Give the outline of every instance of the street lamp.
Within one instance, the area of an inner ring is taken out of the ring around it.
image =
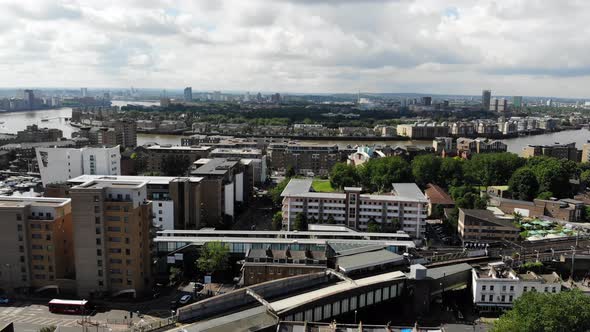
[[[354,311],[354,316],[355,318],[354,317],[355,324],[356,326],[357,320],[357,310]]]
[[[571,280],[574,281],[574,268],[575,258],[576,248],[573,246],[569,247],[572,249],[572,263],[570,277]]]

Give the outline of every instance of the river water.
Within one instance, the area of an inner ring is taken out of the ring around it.
[[[58,128],[62,130],[65,137],[71,137],[72,133],[78,130],[76,127],[72,127],[65,119],[71,117],[72,108],[68,108],[34,111],[7,113],[0,113],[0,133],[14,133],[25,128],[29,125],[36,124],[41,127]],[[590,132],[587,128],[533,136],[528,136],[506,139],[502,140],[508,145],[508,151],[515,153],[520,153],[524,147],[530,144],[552,144],[557,142],[564,143],[576,142],[577,147],[581,148],[582,144],[587,143],[590,139]],[[326,141],[304,140],[303,142],[315,144],[336,144],[340,145],[373,144],[401,145],[399,146],[412,145],[423,147],[432,145],[432,140],[420,140],[406,141],[377,139],[374,141],[350,141],[334,140]],[[138,134],[138,144],[141,145],[151,142],[156,142],[160,144],[165,144],[180,145],[181,135]],[[147,106],[159,104],[156,102],[113,101],[113,106],[123,106],[130,103]],[[43,118],[48,121],[42,121]]]

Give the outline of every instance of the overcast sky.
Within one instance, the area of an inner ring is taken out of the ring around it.
[[[492,1],[458,0],[116,0],[61,1],[52,0],[0,0],[0,87],[117,87],[176,88],[192,86],[194,90],[226,90],[299,92],[411,92],[466,94],[480,94],[485,87],[500,95],[534,95],[576,97],[586,96],[590,82],[590,59],[588,45],[590,38],[590,0],[500,0]]]

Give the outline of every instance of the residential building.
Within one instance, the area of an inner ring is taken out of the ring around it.
[[[167,168],[166,163],[181,163],[187,167],[187,173],[188,173],[190,166],[198,159],[207,157],[212,148],[208,147],[174,146],[170,145],[155,145],[147,148],[148,154],[148,172],[157,172],[166,176],[166,170]]]
[[[482,93],[482,105],[484,110],[488,110],[490,109],[491,99],[491,90],[483,90]]]
[[[411,139],[432,139],[436,137],[443,137],[449,135],[449,127],[447,123],[444,122],[439,124],[437,123],[423,123],[405,124],[401,124],[397,126],[397,134],[400,136],[408,137]]]
[[[117,144],[118,144],[125,148],[129,147],[133,148],[137,146],[137,130],[135,121],[131,120],[119,120],[115,123],[114,127],[117,134]]]
[[[451,127],[450,130],[450,134],[455,137],[459,136],[460,137],[466,136],[471,137],[476,134],[477,131],[476,126],[473,122],[454,122]]]
[[[484,267],[477,267],[472,269],[472,286],[473,302],[480,311],[496,311],[506,309],[512,307],[514,301],[527,292],[553,293],[557,293],[561,292],[561,279],[554,271],[550,274],[537,274],[531,271],[524,273],[518,273],[505,265],[502,261],[495,263],[491,263]]]
[[[104,147],[100,148],[88,147],[78,149],[70,148],[36,148],[37,161],[41,175],[41,178],[44,186],[50,183],[64,183],[69,179],[77,177],[84,174],[97,175],[121,175],[121,158],[119,146],[110,148]]]
[[[336,163],[345,161],[347,156],[340,150],[337,145],[324,145],[293,143],[271,143],[268,148],[268,154],[270,161],[271,168],[275,171],[286,172],[291,166],[296,174],[320,176],[329,174],[329,172]]]
[[[211,226],[226,225],[231,223],[236,215],[239,208],[249,201],[253,189],[247,166],[241,163],[237,160],[232,160],[221,158],[206,159],[204,158],[195,162],[194,169],[190,172],[192,176],[202,177],[201,184],[201,189],[203,193],[201,200],[204,207],[201,212],[201,219],[204,224]]]
[[[503,198],[494,196],[490,196],[489,205],[497,207],[504,213],[509,214],[519,213],[524,217],[548,217],[564,221],[575,222],[582,220],[582,211],[584,208],[584,202],[572,199],[550,200],[534,199],[534,201],[525,201]]]
[[[87,182],[96,180],[135,181],[147,182],[147,197],[152,203],[153,224],[156,228],[168,230],[181,229],[197,229],[201,227],[201,209],[207,209],[207,206],[201,203],[201,197],[206,193],[202,193],[200,185],[202,178],[196,177],[172,177],[150,176],[112,176],[90,175],[84,175],[68,180],[68,185],[73,186],[80,185]]]
[[[3,230],[0,234],[0,282],[3,290],[10,294],[28,292],[31,288],[38,291],[50,288],[65,291],[71,291],[70,286],[75,275],[72,226],[71,199],[62,198],[12,197],[0,196],[0,218],[3,224]]]
[[[318,250],[312,251],[307,249],[295,250],[289,246],[285,249],[277,249],[273,250],[268,247],[264,249],[248,249],[242,269],[243,286],[248,286],[268,281],[299,275],[320,272],[326,270],[328,265],[325,250]]]
[[[497,123],[492,121],[478,121],[476,128],[476,133],[481,136],[488,137],[493,137],[498,135],[500,131],[499,130]]]
[[[552,131],[556,129],[557,128],[558,120],[553,118],[548,117],[544,117],[544,118],[539,119],[539,128],[542,129],[549,131]]]
[[[343,192],[328,193],[322,192],[312,192],[312,179],[292,179],[281,194],[283,198],[282,210],[283,220],[283,228],[288,230],[292,228],[297,214],[302,213],[309,219],[313,217],[317,220],[326,220],[331,217],[339,224],[343,224],[353,229],[366,230],[369,221],[374,221],[383,225],[395,223],[399,225],[400,229],[417,238],[423,238],[425,230],[425,219],[427,215],[427,207],[428,201],[415,183],[394,183],[392,191],[387,194],[362,194],[362,188],[352,187],[345,187]]]
[[[63,134],[61,130],[56,128],[40,128],[36,125],[28,125],[25,130],[17,131],[16,142],[39,142],[58,141],[63,138]]]
[[[456,146],[457,150],[460,155],[465,152],[469,154],[483,153],[502,152],[507,152],[507,145],[499,140],[492,140],[485,138],[478,138],[474,139],[464,138],[458,138]]]
[[[425,106],[431,106],[432,104],[432,97],[428,96],[423,96],[425,97],[421,97],[421,104]]]
[[[516,109],[520,109],[524,106],[523,103],[523,97],[521,96],[513,96],[513,107]]]
[[[575,161],[577,162],[581,161],[583,152],[576,149],[576,144],[574,142],[567,144],[558,144],[558,143],[551,145],[530,145],[523,148],[522,155],[524,158],[528,158],[538,156],[544,156]]]
[[[0,150],[11,151],[15,151],[17,157],[25,159],[34,159],[36,162],[36,149],[41,148],[53,147],[66,148],[72,148],[76,147],[76,142],[72,140],[63,140],[61,141],[33,142],[17,143],[13,143],[7,144],[0,146]]]
[[[191,102],[193,100],[192,91],[192,87],[186,87],[184,90],[184,101],[187,102]]]
[[[251,171],[250,178],[253,182],[254,187],[266,183],[268,173],[267,156],[263,154],[262,149],[246,148],[215,148],[210,152],[209,157],[212,158],[223,158],[240,160],[241,163],[250,165],[249,170]]]
[[[456,150],[456,144],[453,138],[451,137],[436,137],[433,141],[433,148],[435,153],[437,154],[441,154],[445,151],[445,154],[454,154]]]
[[[383,125],[378,125],[373,128],[373,131],[376,136],[385,137],[393,137],[397,135],[396,127]]]
[[[147,181],[92,180],[71,188],[72,209],[77,295],[84,297],[104,295],[118,296],[122,294],[131,294],[135,296],[150,289],[151,265],[151,239],[150,232],[152,225],[152,202],[147,199]]]
[[[428,201],[428,215],[432,216],[438,212],[434,210],[454,207],[455,203],[449,194],[443,189],[437,185],[432,183],[428,184],[424,194]],[[441,217],[439,216],[433,216],[436,217]]]
[[[501,99],[497,98],[492,98],[494,99],[491,99],[489,110],[491,111],[500,112],[504,112],[508,111],[508,104],[506,99],[502,98]]]
[[[492,211],[475,209],[464,209],[460,208],[458,220],[458,234],[463,242],[475,242],[479,243],[500,242],[505,240],[514,241],[518,240],[520,229],[513,225],[513,219],[505,219],[497,217]]]
[[[583,144],[581,158],[581,162],[590,162],[590,143],[585,143],[587,144]]]
[[[347,164],[357,166],[361,165],[367,162],[371,159],[376,158],[381,158],[386,156],[381,150],[377,150],[372,147],[366,146],[357,146],[357,151],[353,153],[348,156]]]

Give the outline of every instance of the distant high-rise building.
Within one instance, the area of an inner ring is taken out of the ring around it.
[[[548,99],[546,103],[546,105],[550,107],[554,105],[553,104],[552,99]]]
[[[494,98],[492,99],[491,100],[489,110],[492,111],[499,112],[503,112],[507,111],[508,107],[507,106],[507,100],[503,98]]]
[[[222,101],[221,92],[219,91],[214,91],[213,94],[213,101]]]
[[[259,92],[256,97],[256,101],[258,102],[262,102],[263,100],[263,98],[260,92]]]
[[[483,90],[482,93],[482,102],[483,108],[484,110],[488,110],[490,109],[491,95],[491,90]]]
[[[513,99],[513,104],[514,108],[518,109],[522,108],[523,104],[523,97],[521,96],[514,96]]]
[[[81,96],[83,97],[87,97],[88,95],[88,93],[87,88],[81,88]]]
[[[274,103],[280,103],[281,99],[281,97],[279,93],[276,93],[271,96],[271,102]]]
[[[184,100],[187,102],[191,102],[193,98],[192,93],[192,87],[186,87],[184,90]]]
[[[24,97],[26,105],[28,109],[33,109],[35,105],[35,99],[33,90],[24,90]]]
[[[421,101],[424,106],[431,106],[432,104],[432,97],[428,96],[425,96],[421,98]]]

